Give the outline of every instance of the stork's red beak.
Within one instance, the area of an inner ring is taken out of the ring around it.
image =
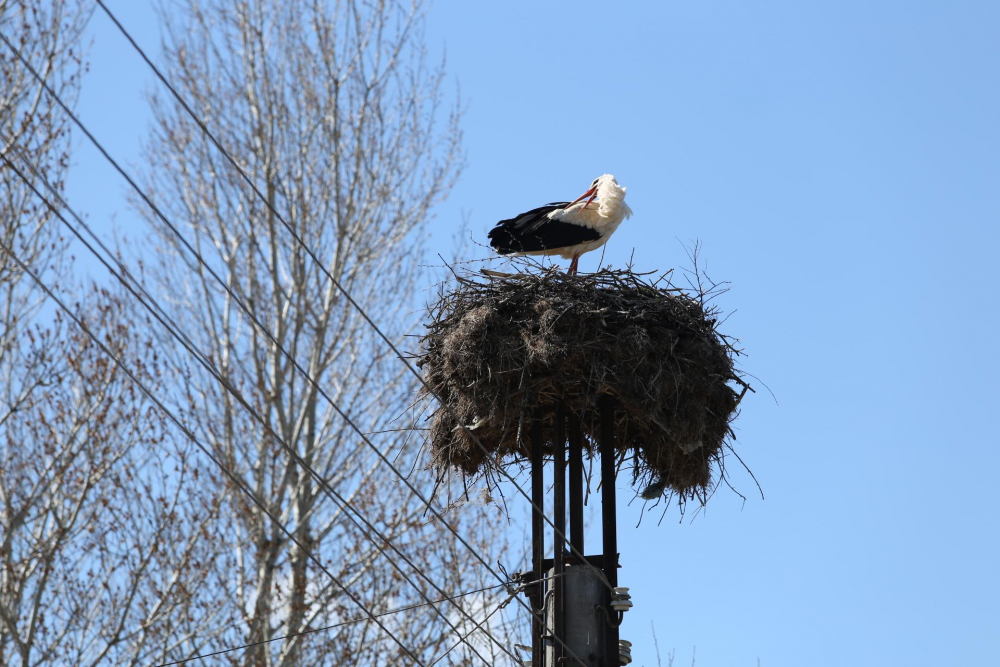
[[[596,196],[597,188],[593,187],[568,205],[571,206],[588,197],[589,197],[584,207],[585,208],[593,201]]]

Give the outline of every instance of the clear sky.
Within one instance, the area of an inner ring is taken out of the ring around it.
[[[686,666],[696,646],[698,667],[884,666],[989,665],[1000,656],[1000,533],[995,479],[1000,469],[995,420],[999,395],[997,247],[1000,237],[1000,5],[989,2],[557,2],[438,0],[429,15],[427,37],[431,51],[447,50],[449,71],[459,83],[469,109],[464,126],[469,165],[448,203],[437,211],[432,247],[447,252],[463,211],[471,216],[471,233],[481,240],[494,221],[547,201],[575,198],[600,173],[611,172],[627,187],[634,215],[609,243],[605,261],[621,266],[633,254],[637,270],[686,266],[682,242],[700,238],[711,275],[733,283],[720,305],[733,313],[725,330],[741,338],[748,353],[743,366],[771,386],[746,400],[737,424],[739,451],[765,489],[762,501],[748,475],[733,471],[747,502],[722,489],[703,512],[680,522],[651,515],[637,529],[638,506],[620,509],[621,583],[631,586],[636,606],[627,616],[621,635],[634,643],[635,665],[657,665],[650,626],[654,622],[664,665],[670,648]],[[151,74],[100,11],[91,22],[95,44],[79,112],[114,155],[134,162],[149,118],[141,93],[155,88]],[[103,226],[110,220],[134,238],[145,234],[125,203],[123,185],[83,143],[70,182],[71,201]],[[143,45],[155,52],[159,37],[154,16],[145,2],[108,2]],[[597,255],[584,257],[580,270],[594,270]]]

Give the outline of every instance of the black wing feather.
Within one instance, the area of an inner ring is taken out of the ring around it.
[[[549,212],[567,207],[570,202],[556,202],[531,210],[509,219],[500,221],[488,234],[492,247],[502,254],[557,249],[599,239],[599,231],[580,225],[547,218]]]

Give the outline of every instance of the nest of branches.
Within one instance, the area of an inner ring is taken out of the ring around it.
[[[545,448],[551,452],[553,414],[559,404],[581,426],[587,448],[592,455],[599,437],[601,403],[613,403],[618,465],[630,465],[636,486],[647,499],[674,492],[684,499],[704,498],[732,434],[730,424],[748,387],[733,363],[740,353],[733,340],[719,332],[719,311],[705,303],[716,285],[706,291],[697,281],[688,288],[674,287],[664,275],[658,280],[626,270],[602,270],[594,274],[571,276],[553,269],[528,273],[504,274],[488,271],[457,276],[458,287],[442,294],[431,310],[431,321],[422,342],[420,364],[431,391],[441,402],[432,418],[430,441],[436,469],[457,469],[470,476],[490,476],[498,465],[524,465],[529,458],[532,428],[539,426]]]

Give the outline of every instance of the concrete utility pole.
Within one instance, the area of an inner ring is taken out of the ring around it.
[[[533,608],[544,615],[544,621],[532,619],[532,659],[524,664],[533,667],[560,667],[565,664],[586,667],[617,667],[631,663],[630,642],[620,641],[618,629],[624,612],[632,606],[627,589],[617,586],[618,553],[617,548],[615,476],[614,405],[605,399],[600,408],[600,439],[603,554],[585,555],[585,538],[583,508],[583,437],[575,415],[568,415],[568,446],[570,531],[566,532],[567,413],[559,404],[553,418],[553,524],[556,530],[551,560],[544,558],[544,522],[539,512],[534,512],[532,520],[532,572],[523,577],[537,583],[526,591]],[[532,502],[544,512],[544,462],[541,424],[536,424],[532,431]],[[560,534],[569,537],[569,550]]]

